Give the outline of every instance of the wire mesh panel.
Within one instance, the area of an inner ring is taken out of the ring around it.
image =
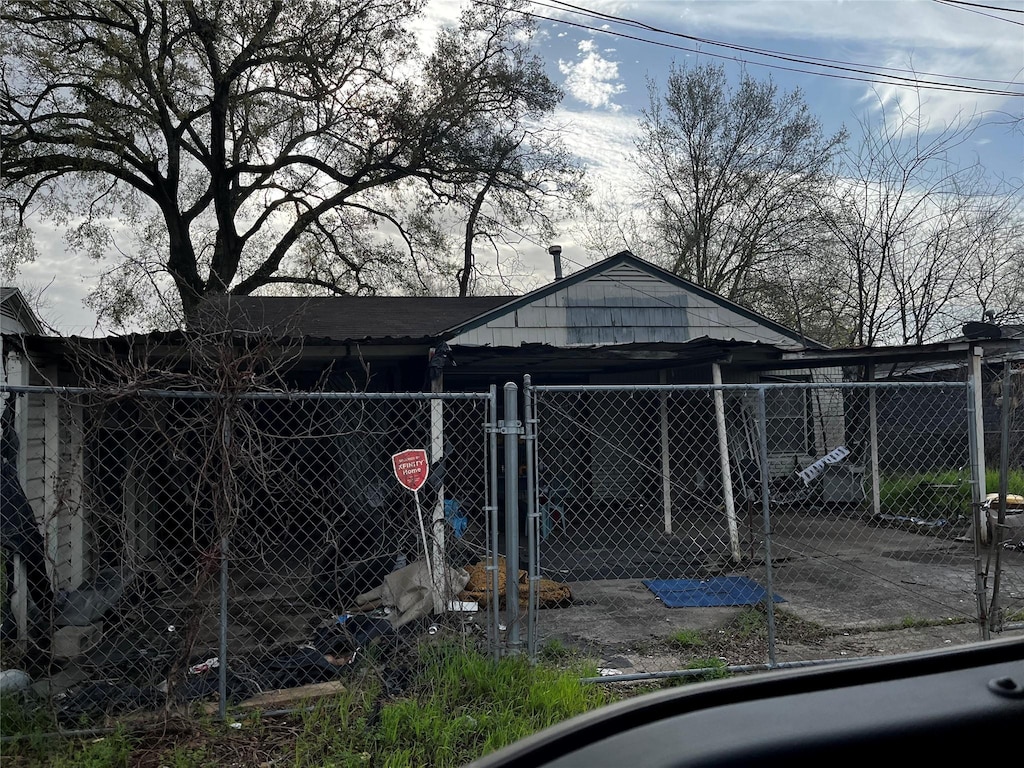
[[[532,387],[536,465],[534,513],[539,574],[566,583],[574,596],[570,609],[534,611],[537,648],[570,644],[602,658],[610,672],[654,672],[700,664],[780,664],[898,650],[881,642],[875,631],[907,628],[929,630],[933,636],[915,640],[930,645],[977,638],[979,609],[974,526],[968,388],[961,384],[869,385],[802,384],[653,387]],[[1000,569],[1004,586],[1020,576],[1020,565],[1003,548]],[[982,572],[980,587],[991,601],[995,562]]]
[[[273,690],[340,680],[359,666],[383,672],[404,665],[408,650],[423,638],[444,633],[462,642],[495,647],[498,639],[491,592],[494,480],[490,466],[487,424],[493,422],[492,395],[273,394],[214,396],[204,393],[152,392],[134,395],[41,390],[19,394],[24,405],[38,407],[21,442],[25,468],[19,475],[16,461],[4,459],[5,666],[26,666],[50,692],[63,721],[206,699],[236,701]],[[8,520],[19,524],[19,537],[8,537]]]
[[[970,447],[969,390],[964,384],[848,386],[844,388],[770,386],[763,391],[768,414],[779,400],[797,404],[806,415],[801,444],[766,417],[765,443],[770,460],[767,485],[771,527],[772,578],[776,592],[788,602],[779,606],[784,615],[795,617],[793,637],[779,637],[778,660],[909,650],[881,630],[923,630],[920,642],[933,645],[978,638],[979,604],[972,511],[973,491]]]

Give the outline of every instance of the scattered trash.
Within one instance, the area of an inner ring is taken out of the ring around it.
[[[189,667],[188,670],[189,674],[197,675],[198,674],[204,674],[214,669],[219,668],[219,659],[215,656],[204,661]]]
[[[612,676],[619,675],[623,674],[622,670],[610,668],[599,668],[598,671],[601,677],[608,676]]]
[[[444,573],[432,574],[428,562],[421,560],[414,562],[402,569],[387,574],[378,588],[359,594],[355,599],[355,604],[366,610],[378,607],[393,608],[389,618],[395,628],[403,626],[416,619],[428,616],[434,612],[434,604],[437,587],[432,583],[432,576],[436,575],[438,579],[444,579],[444,584],[451,585],[452,591],[462,591],[471,576],[463,569],[444,568]]]
[[[31,676],[25,671],[14,669],[0,671],[0,694],[6,695],[26,692],[30,689],[32,682]]]
[[[229,728],[230,727],[234,729],[241,729],[242,727],[242,723],[240,722],[233,722],[229,724]]]
[[[433,624],[428,627],[427,632],[428,635],[436,635],[439,631],[439,627],[437,624]]]
[[[57,599],[55,624],[59,627],[70,626],[85,627],[93,624],[103,618],[122,598],[126,589],[134,581],[130,573],[126,578],[120,571],[111,568],[107,568],[100,571],[94,580],[85,582],[76,590],[59,594]]]
[[[461,511],[461,503],[457,500],[449,499],[444,501],[444,515],[446,522],[450,524],[456,538],[462,538],[468,526],[468,519]]]
[[[914,516],[896,515],[884,514],[880,513],[874,515],[872,519],[877,523],[902,526],[906,527],[929,528],[940,528],[949,524],[948,520],[944,518],[936,519],[931,519]]]

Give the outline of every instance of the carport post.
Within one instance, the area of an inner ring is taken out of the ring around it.
[[[878,443],[877,404],[877,396],[876,389],[872,386],[868,386],[869,414],[869,429],[872,512],[876,519],[881,512],[880,493],[880,469]],[[873,384],[875,377],[874,365],[867,365],[866,370],[866,378],[869,384]]]
[[[670,449],[668,415],[668,392],[662,391],[659,396],[660,435],[664,525],[666,534],[671,534],[673,526],[672,515],[672,504],[670,462]],[[659,383],[663,385],[667,384],[667,372],[663,370],[659,374]]]
[[[740,547],[737,519],[733,491],[726,425],[721,370],[720,364],[716,362],[711,364],[714,388],[714,403],[719,450],[720,465],[722,476],[724,502],[731,549],[734,562],[740,562],[742,558]],[[768,466],[765,462],[761,466]]]

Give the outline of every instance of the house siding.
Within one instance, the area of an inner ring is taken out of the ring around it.
[[[564,288],[490,320],[484,325],[459,334],[450,343],[474,346],[517,346],[534,342],[564,347],[579,347],[641,343],[684,343],[700,337],[765,343],[787,348],[800,347],[792,339],[740,313],[715,303],[712,299],[654,276],[630,264],[619,264],[578,283],[567,284]]]

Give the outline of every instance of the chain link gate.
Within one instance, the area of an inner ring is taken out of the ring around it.
[[[495,393],[255,393],[220,396],[199,392],[123,392],[15,387],[2,393],[28,412],[22,477],[24,528],[41,530],[40,541],[5,542],[5,594],[23,626],[5,644],[5,666],[26,654],[44,657],[54,700],[64,721],[178,702],[217,698],[222,715],[228,703],[273,690],[339,680],[358,666],[384,673],[407,662],[418,643],[436,634],[498,654],[500,638],[493,581],[497,573]],[[430,467],[424,485],[415,493],[399,484],[392,456],[408,449],[423,449]],[[35,590],[25,588],[25,575],[42,571]]]
[[[532,599],[528,616],[528,642],[532,652],[566,644],[599,659],[608,671],[644,676],[723,662],[733,667],[780,666],[878,653],[880,630],[919,627],[935,633],[921,642],[943,645],[947,637],[977,639],[999,562],[1003,584],[1020,583],[1024,562],[1019,552],[1002,550],[1002,561],[990,557],[991,526],[973,526],[983,476],[971,388],[963,384],[777,384],[702,386],[526,386],[530,521],[536,546],[530,557],[531,578],[546,577],[567,583],[573,591],[572,608],[545,611]],[[1016,593],[1004,591],[1002,601],[1008,611]]]

